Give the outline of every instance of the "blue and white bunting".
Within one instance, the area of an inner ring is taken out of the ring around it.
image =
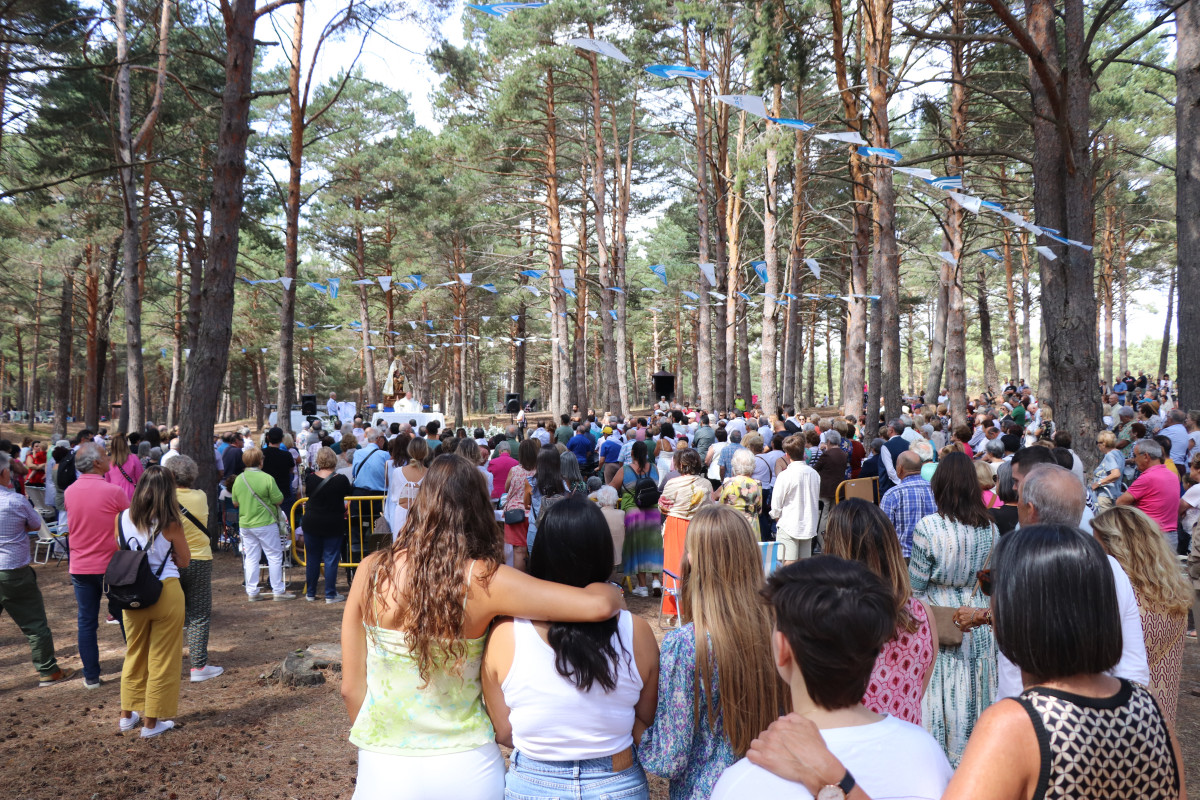
[[[328,288],[328,294],[333,299],[337,298],[340,285],[340,278],[331,278],[327,280]]]
[[[544,276],[545,272],[544,270],[531,269],[521,270],[520,275],[536,279],[540,279]]]
[[[614,45],[606,40],[580,37],[567,40],[567,44],[577,48],[597,53],[631,65],[633,61]]]
[[[684,78],[691,80],[704,80],[711,76],[711,72],[684,65],[670,65],[656,64],[644,66],[645,71],[656,76],[667,79]]]
[[[866,145],[869,143],[856,131],[847,131],[845,132],[839,132],[814,134],[814,138],[822,141],[831,142],[841,142],[856,145]]]
[[[994,248],[986,248],[981,250],[981,253],[997,261],[1002,261],[1003,259],[1002,255]]]
[[[903,157],[899,151],[893,149],[868,146],[863,146],[858,148],[859,155],[870,157],[871,156],[877,156],[893,163],[900,161]]]
[[[717,95],[716,99],[724,103],[761,118],[767,118],[767,113],[763,99],[759,96],[754,95],[736,94],[731,95]]]
[[[804,131],[809,131],[816,127],[814,124],[808,123],[802,120],[793,118],[777,118],[768,116],[767,119],[782,126]]]
[[[804,262],[816,279],[820,281],[821,275],[821,268],[817,260],[813,258],[805,258]],[[789,295],[793,299],[797,299],[793,296]]]
[[[484,5],[464,4],[468,7],[499,18],[503,18],[513,11],[527,9],[534,9],[546,6],[547,2],[507,2]]]
[[[768,282],[768,276],[765,261],[752,261],[750,263],[759,279],[761,280],[764,285]]]
[[[669,285],[668,282],[665,265],[661,264],[656,264],[649,267],[650,271],[661,280],[664,285]]]

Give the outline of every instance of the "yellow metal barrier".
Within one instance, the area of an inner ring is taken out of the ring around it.
[[[347,496],[348,508],[345,521],[346,531],[342,544],[339,567],[356,569],[364,556],[391,545],[392,539],[390,535],[381,536],[374,533],[375,522],[383,511],[386,495]],[[295,532],[303,515],[303,508],[309,498],[301,498],[293,506],[290,513],[292,536],[291,550],[295,562],[300,566],[307,565],[304,542],[297,542]]]

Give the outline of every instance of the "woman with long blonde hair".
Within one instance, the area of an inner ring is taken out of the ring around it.
[[[861,562],[891,589],[897,605],[897,624],[895,634],[881,649],[862,702],[870,710],[891,715],[914,724],[922,724],[921,700],[932,676],[938,645],[935,620],[926,604],[913,596],[908,571],[893,524],[879,507],[867,501],[851,498],[833,507],[826,529],[824,545],[826,554]]]
[[[482,700],[480,673],[486,635],[494,618],[501,616],[568,622],[601,622],[621,610],[621,590],[607,582],[578,588],[536,579],[503,564],[503,542],[481,472],[462,456],[447,453],[434,459],[393,546],[365,557],[356,573],[342,622],[343,671],[341,692],[352,723],[350,741],[359,747],[356,800],[380,798],[486,800],[504,796],[504,763]]]
[[[1142,511],[1130,506],[1115,506],[1097,515],[1092,522],[1092,532],[1108,554],[1117,560],[1129,578],[1137,598],[1150,674],[1149,688],[1171,725],[1175,725],[1188,611],[1194,598],[1191,588],[1180,572],[1176,558],[1158,525]]]
[[[108,446],[111,461],[111,465],[104,477],[105,481],[118,487],[132,500],[137,483],[144,471],[143,464],[139,457],[131,452],[126,434],[118,432],[110,438]]]
[[[727,505],[706,505],[695,513],[686,532],[678,597],[682,626],[666,634],[661,648],[658,704],[653,725],[644,733],[638,756],[645,770],[669,779],[670,800],[709,797],[722,771],[744,755],[753,739],[790,706],[790,692],[776,672],[771,651],[772,614],[759,595],[764,583],[760,550],[746,517]]]

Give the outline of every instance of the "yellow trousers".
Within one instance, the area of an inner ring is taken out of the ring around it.
[[[148,608],[124,611],[124,622],[127,640],[127,650],[122,670],[121,687],[121,710],[137,711],[144,717],[164,719],[177,714],[181,679],[183,633],[185,614],[185,599],[177,577],[163,579],[162,594],[157,602]]]

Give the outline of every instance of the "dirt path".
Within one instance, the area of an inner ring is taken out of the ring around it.
[[[119,683],[123,647],[118,626],[100,624],[102,687],[94,692],[85,691],[81,679],[45,689],[38,689],[26,641],[7,616],[0,618],[0,781],[9,800],[168,798],[192,800],[347,800],[353,793],[357,750],[347,742],[349,726],[338,690],[337,675],[315,688],[284,688],[261,680],[289,651],[338,639],[342,606],[302,601],[246,603],[241,586],[240,561],[235,554],[215,554],[211,661],[226,668],[224,676],[198,685],[183,681],[178,721],[183,729],[149,741],[118,733]],[[61,663],[79,668],[75,641],[75,603],[65,565],[36,566]],[[1178,724],[1190,784],[1200,781],[1200,699],[1189,692],[1200,683],[1200,647],[1188,641]],[[655,601],[631,598],[631,609],[657,624]],[[652,798],[666,798],[665,783],[652,777]],[[303,578],[302,570],[289,570],[292,591]]]

